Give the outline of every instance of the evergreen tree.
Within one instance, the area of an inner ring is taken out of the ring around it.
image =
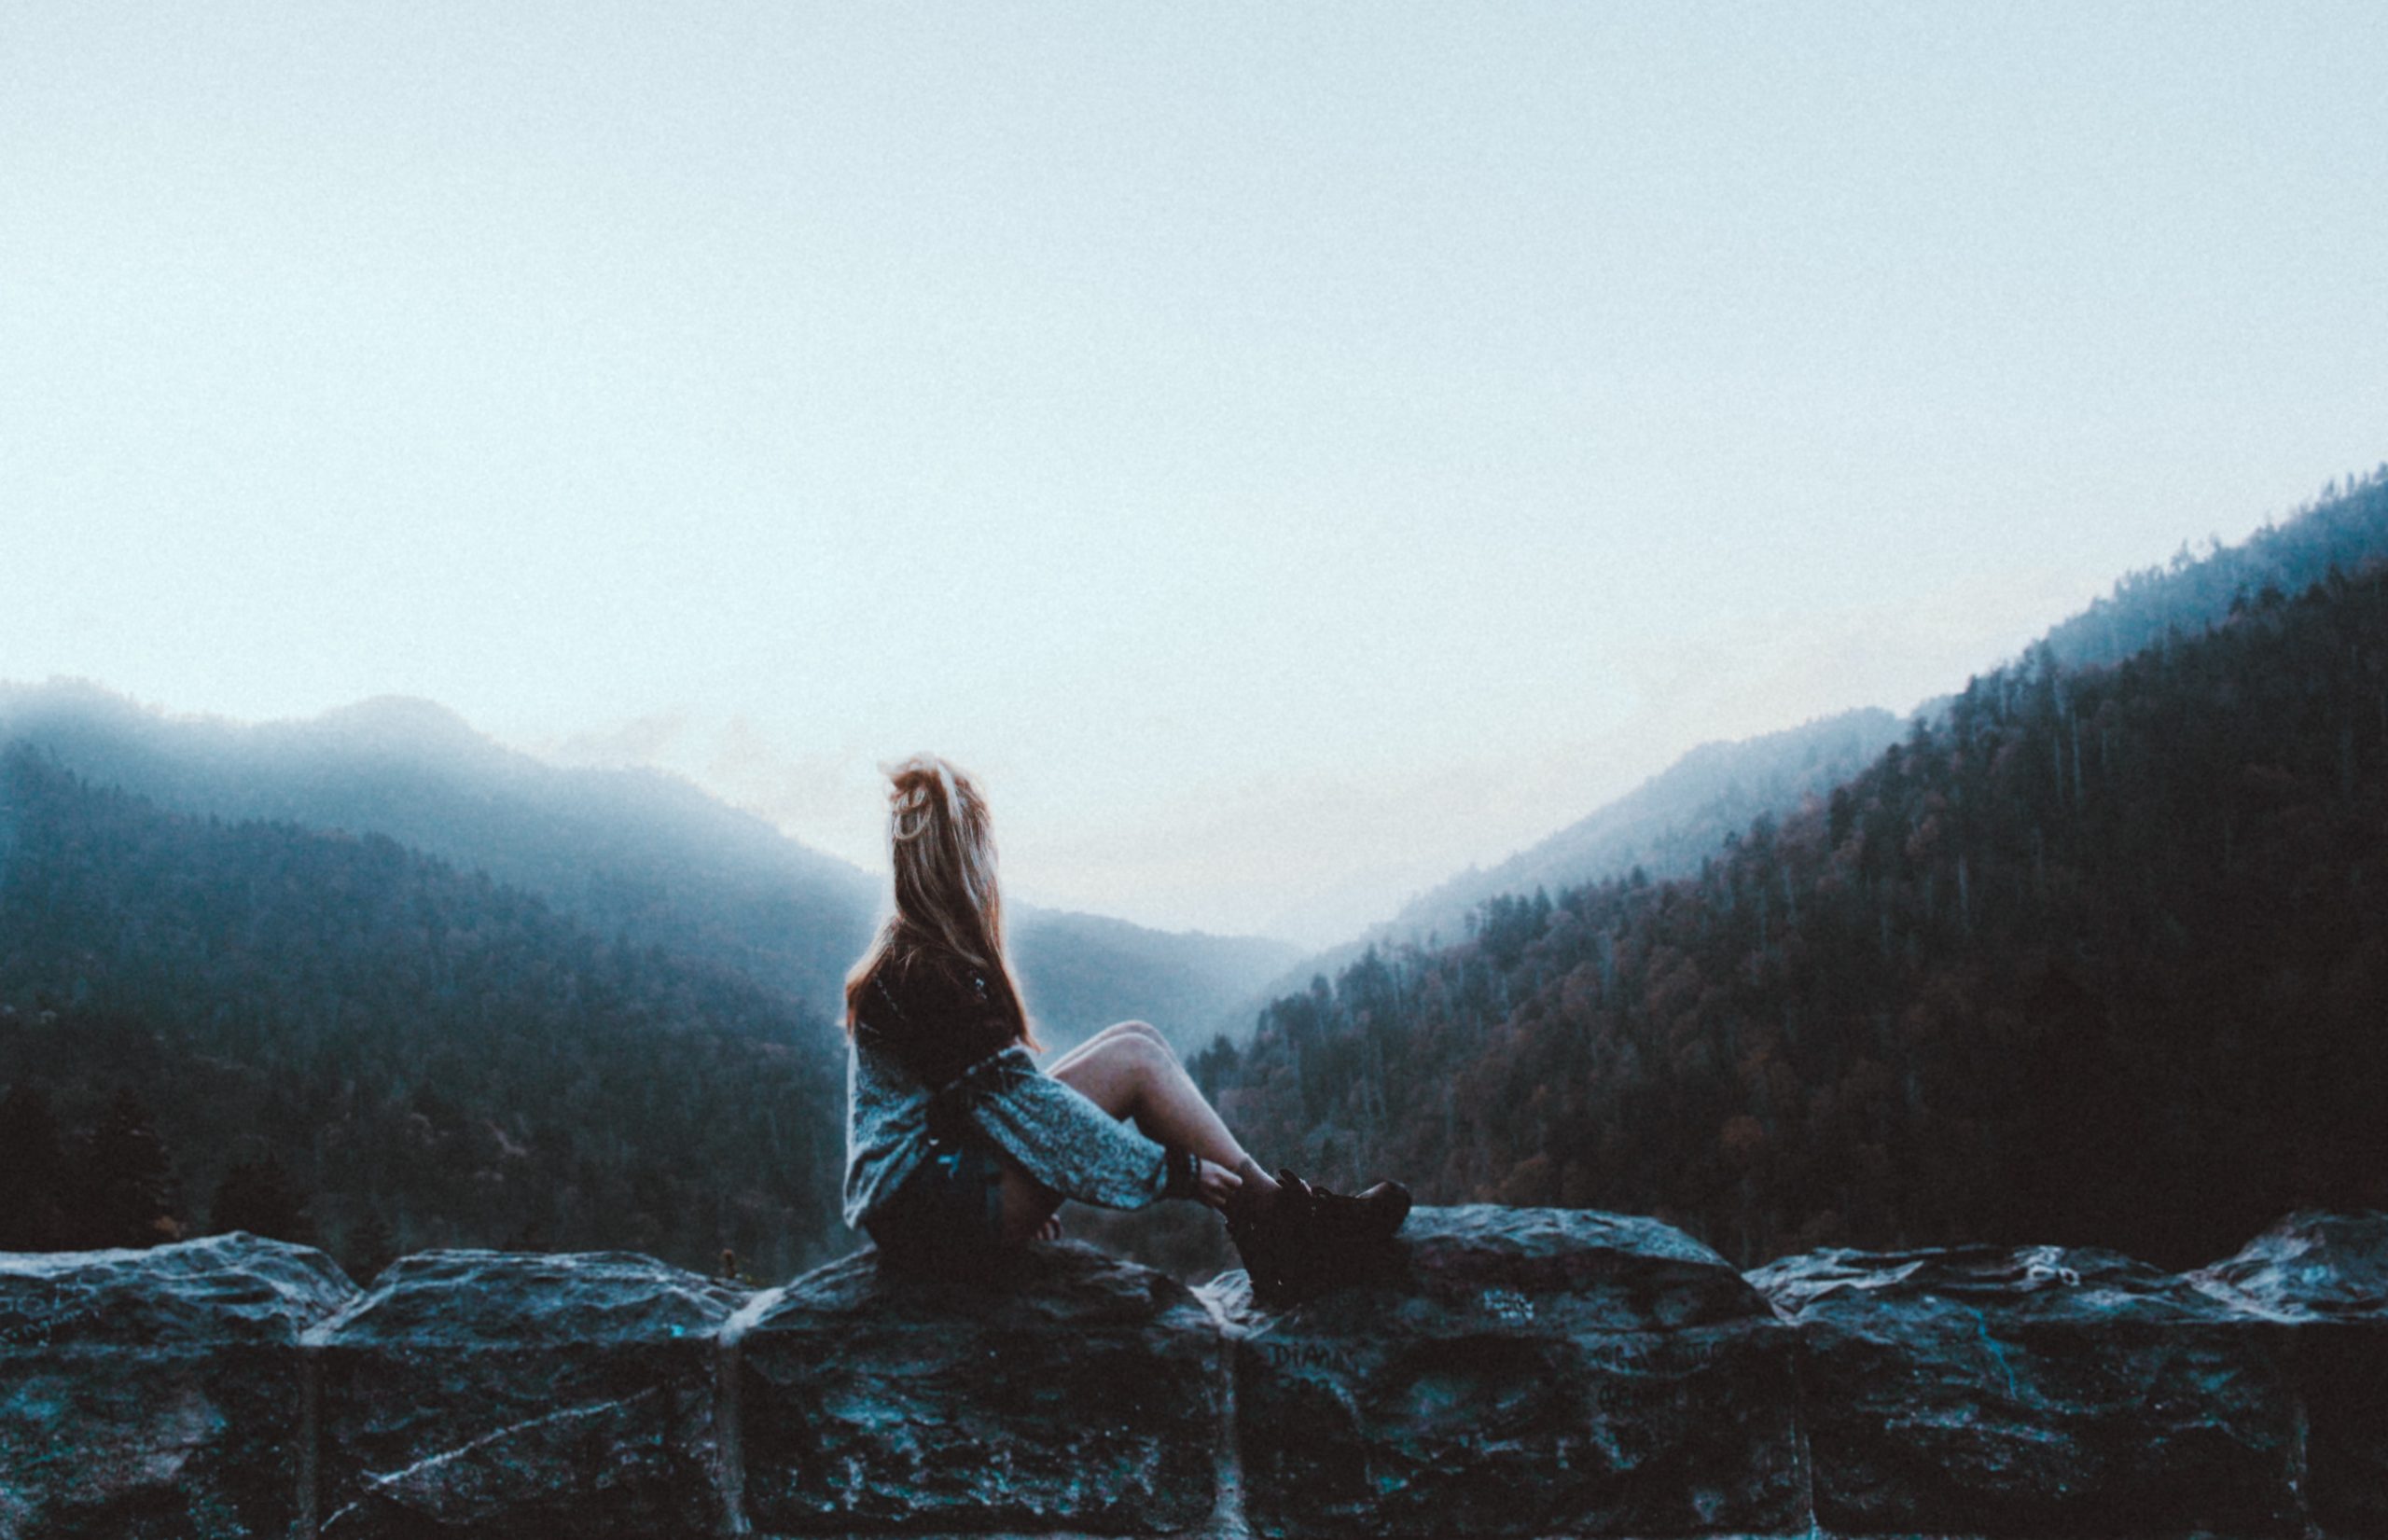
[[[229,1168],[220,1182],[210,1208],[212,1233],[243,1230],[268,1239],[313,1245],[316,1234],[308,1204],[277,1156],[269,1149],[259,1160],[239,1162]]]
[[[0,1251],[39,1252],[61,1248],[67,1241],[61,1205],[64,1161],[58,1128],[46,1093],[39,1087],[20,1083],[0,1103]]]
[[[377,1210],[368,1209],[351,1229],[340,1257],[343,1268],[359,1285],[368,1285],[397,1257],[397,1245],[390,1228]]]
[[[176,1203],[172,1166],[148,1108],[132,1090],[118,1090],[90,1135],[83,1173],[83,1195],[78,1209],[81,1244],[93,1247],[147,1247],[180,1239],[184,1228],[174,1214]]]

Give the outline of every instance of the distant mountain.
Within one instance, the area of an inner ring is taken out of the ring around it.
[[[87,684],[55,683],[41,687],[0,686],[0,742],[31,742],[96,784],[120,786],[180,812],[378,834],[536,895],[596,930],[725,964],[827,1017],[837,1011],[843,975],[866,943],[882,899],[879,879],[803,845],[673,776],[639,770],[557,768],[494,743],[443,706],[385,696],[305,721],[247,725],[161,715]],[[1016,961],[1045,1040],[1062,1047],[1116,1020],[1144,1016],[1188,1038],[1283,968],[1297,950],[1273,940],[1167,933],[1020,906],[1016,914]]]
[[[1299,953],[1296,947],[1275,939],[1153,931],[1117,919],[1072,912],[1024,908],[1012,923],[1011,950],[1043,1040],[1054,1046],[1075,1042],[1101,1027],[1121,1020],[1146,1019],[1189,1053],[1205,1042],[1227,1003],[1247,997],[1260,980],[1275,977]]]
[[[154,1199],[164,1220],[203,1226],[262,1170],[312,1203],[316,1231],[358,1268],[390,1249],[441,1244],[636,1248],[708,1268],[726,1245],[766,1274],[783,1273],[847,1241],[836,1214],[844,1108],[837,985],[872,923],[876,883],[664,775],[554,769],[500,748],[436,705],[380,700],[311,722],[252,728],[170,719],[85,687],[0,695],[0,1162],[72,1173],[82,1156],[26,1129],[124,1125],[127,1104],[154,1115],[179,1196]],[[1062,1047],[1112,1019],[1203,1020],[1291,953],[1282,943],[1157,932],[1102,917],[1025,909],[1014,945],[1044,1041]],[[43,1194],[56,1235],[9,1244],[117,1244],[122,1235],[75,1229],[72,1181]],[[0,1180],[0,1233],[11,1221],[7,1180]]]
[[[1465,936],[1469,914],[1494,895],[1560,889],[1640,867],[1654,880],[1691,872],[1716,852],[1724,838],[1763,814],[1781,815],[1850,778],[1899,737],[1904,723],[1888,711],[1868,707],[1747,740],[1703,743],[1624,797],[1489,869],[1463,874],[1409,903],[1382,931],[1391,940]]]
[[[2327,486],[2320,496],[2232,547],[2216,547],[2200,558],[2185,545],[2168,563],[2130,573],[2080,615],[2053,627],[2044,639],[2057,663],[2071,670],[2112,664],[2176,637],[2194,637],[2266,595],[2293,596],[2328,579],[2334,571],[2349,573],[2388,552],[2388,464],[2371,474]]]
[[[1338,1185],[1399,1175],[1432,1201],[1557,1202],[1669,1215],[1745,1263],[1820,1244],[2064,1242],[2094,1238],[2168,1263],[2206,1255],[2256,1220],[2288,1208],[2388,1204],[2388,475],[2367,479],[2200,573],[2191,562],[2130,583],[2098,629],[2058,632],[1924,714],[1857,775],[1785,818],[1755,818],[1691,874],[1665,882],[1634,874],[1486,904],[1470,936],[1437,947],[1368,951],[1333,979],[1274,1001],[1250,1042],[1206,1050],[1195,1070],[1247,1140]],[[2312,571],[2303,590],[2252,574]],[[2088,662],[2066,666],[2057,642],[2069,633]],[[2136,633],[2148,645],[2118,661],[2106,655]]]
[[[271,1161],[312,1209],[313,1224],[344,1260],[368,1269],[378,1252],[448,1244],[576,1249],[632,1246],[707,1269],[729,1245],[751,1267],[784,1273],[840,1243],[843,1053],[828,1023],[729,968],[596,933],[528,894],[372,835],[316,832],[292,825],[167,812],[142,797],[94,786],[37,748],[0,750],[0,1095],[11,1111],[0,1145],[22,1145],[29,1127],[94,1125],[124,1099],[154,1119],[173,1177],[149,1194],[157,1214],[198,1228],[221,1219],[234,1167]],[[89,1232],[66,1196],[51,1195],[53,1234],[0,1236],[0,1249],[126,1242]],[[16,1163],[74,1175],[74,1151],[9,1148]]]
[[[1693,872],[1733,832],[1761,814],[1782,815],[1852,776],[1900,733],[1902,722],[1886,711],[1857,710],[1746,741],[1701,744],[1635,790],[1490,868],[1470,868],[1409,901],[1395,917],[1340,945],[1299,958],[1216,1022],[1213,1036],[1241,1037],[1270,1000],[1306,990],[1313,978],[1331,978],[1375,950],[1439,945],[1465,937],[1483,904],[1500,895],[1555,890],[1639,869],[1656,879]]]
[[[175,811],[377,834],[538,895],[597,929],[723,962],[826,1010],[833,980],[860,948],[876,892],[862,871],[786,839],[758,818],[730,809],[673,777],[637,770],[560,770],[497,745],[445,709],[423,701],[383,697],[308,720],[249,725],[163,715],[88,685],[54,684],[41,687],[0,687],[0,742],[32,742],[94,784],[121,786]]]
[[[1725,839],[1762,816],[1781,819],[1855,775],[1917,720],[1943,723],[1954,695],[1922,702],[1905,721],[1881,709],[1859,709],[1745,741],[1702,744],[1634,791],[1488,869],[1473,868],[1409,901],[1393,919],[1340,946],[1301,958],[1258,993],[1239,1002],[1218,1023],[1221,1034],[1240,1038],[1268,1001],[1305,991],[1313,978],[1331,978],[1375,950],[1450,944],[1468,935],[1473,912],[1496,896],[1549,893],[1640,870],[1653,881],[1688,875],[1719,852]],[[2167,563],[2128,574],[2084,612],[2051,628],[2042,642],[2057,663],[2073,670],[2111,664],[2177,636],[2195,636],[2267,594],[2292,594],[2388,553],[2388,465],[2368,476],[2350,479],[2239,544],[2194,556],[2186,546]]]

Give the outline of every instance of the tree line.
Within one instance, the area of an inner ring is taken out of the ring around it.
[[[1658,883],[1642,874],[1487,903],[1460,944],[1378,952],[1267,1007],[1248,1046],[1217,1041],[1194,1067],[1241,1132],[1347,1183],[1399,1174],[1429,1200],[1567,1204],[1663,1214],[1744,1263],[1826,1243],[2096,1242],[2180,1266],[2212,1257],[2291,1206],[2388,1202],[2388,570],[2376,561],[2290,596],[2274,584],[2238,596],[2218,627],[2164,638],[2114,667],[2070,668],[2048,642],[1969,687],[1852,781],[1779,822],[1759,819],[1686,879]]]
[[[1826,1242],[1901,1244],[1980,1239],[2100,1242],[2180,1264],[2203,1259],[2296,1203],[2388,1204],[2388,474],[2377,474],[2233,550],[2136,575],[2015,664],[1975,679],[1848,783],[1733,835],[1687,878],[1642,874],[1489,901],[1453,946],[1379,950],[1269,1006],[1248,1044],[1218,1041],[1195,1072],[1253,1144],[1344,1184],[1398,1173],[1430,1200],[1565,1203],[1665,1214],[1746,1262]],[[832,1026],[718,953],[642,940],[384,838],[169,812],[18,744],[0,758],[0,1249],[139,1244],[231,1228],[326,1244],[363,1277],[397,1253],[440,1244],[636,1248],[694,1267],[784,1274],[850,1242],[840,1223],[842,1045]]]
[[[360,839],[279,823],[186,817],[76,777],[38,750],[18,746],[0,758],[0,1245],[143,1243],[211,1228],[243,1228],[321,1241],[360,1270],[396,1252],[442,1244],[634,1248],[710,1269],[728,1247],[753,1269],[781,1273],[819,1256],[838,1239],[842,1047],[829,1025],[729,969],[596,934],[529,895],[373,836]]]

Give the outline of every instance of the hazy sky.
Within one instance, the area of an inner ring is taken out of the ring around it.
[[[2388,446],[2388,8],[2379,5],[785,7],[465,4],[129,6],[19,0],[0,9],[0,678],[82,675],[177,712],[283,717],[393,691],[439,700],[506,742],[556,755],[672,765],[815,845],[869,863],[882,831],[876,761],[937,746],[988,780],[1016,893],[1155,923],[1336,938],[1423,884],[1563,825],[1691,747],[1863,703],[1909,709],[2187,540],[2235,539]]]

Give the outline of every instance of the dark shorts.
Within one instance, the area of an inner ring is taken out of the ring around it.
[[[865,1222],[875,1242],[892,1260],[930,1266],[968,1265],[1003,1246],[1001,1158],[981,1143],[967,1142],[936,1149]]]

